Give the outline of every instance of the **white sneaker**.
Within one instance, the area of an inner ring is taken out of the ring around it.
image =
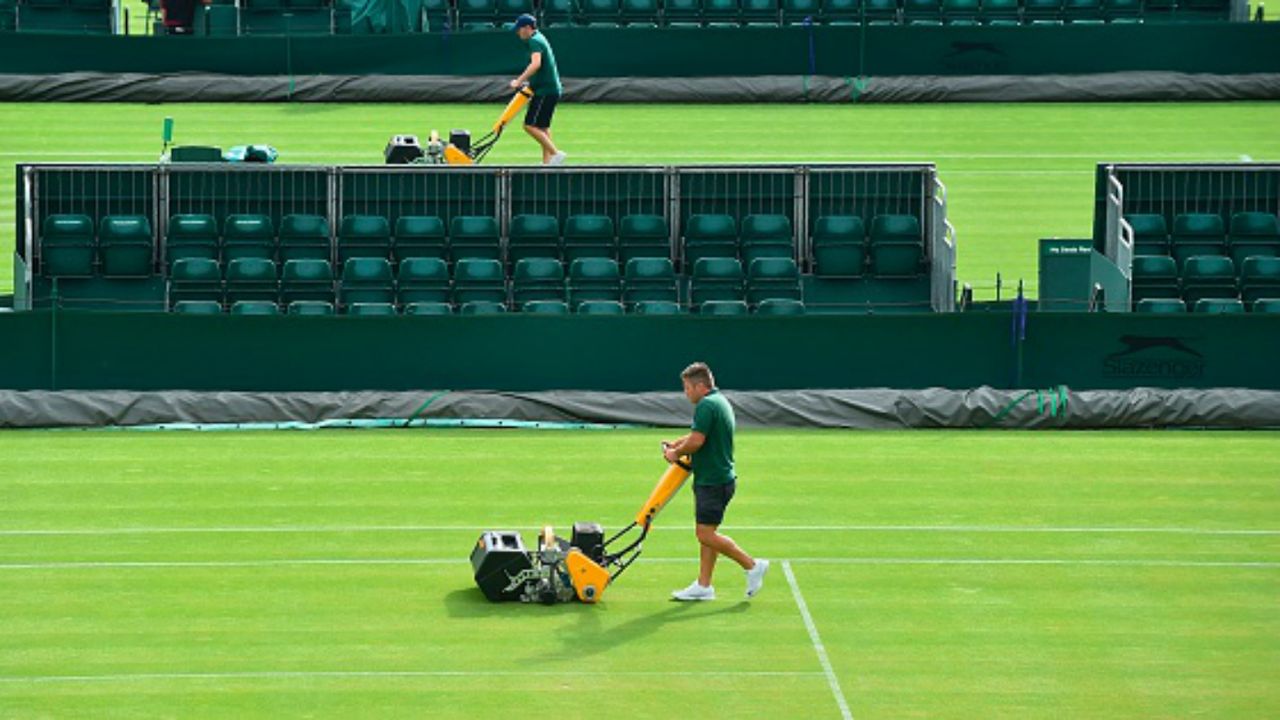
[[[549,160],[548,164],[554,166],[563,164],[567,158],[567,154],[562,151],[554,154]]]
[[[764,583],[764,579],[770,564],[769,560],[757,559],[755,565],[751,570],[747,571],[747,580],[746,597],[751,598],[759,592]]]
[[[715,599],[715,592],[713,586],[702,586],[695,580],[691,585],[686,588],[681,590],[673,591],[672,596],[675,600],[684,601],[709,601]]]

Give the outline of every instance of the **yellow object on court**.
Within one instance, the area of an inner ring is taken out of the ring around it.
[[[593,603],[599,601],[610,581],[609,572],[589,558],[577,548],[572,548],[566,556],[565,561],[572,586],[578,599],[585,603]]]
[[[446,163],[452,165],[470,165],[474,164],[473,159],[468,155],[450,143],[444,149],[444,155]]]
[[[534,94],[532,90],[526,85],[521,87],[510,101],[502,114],[493,127],[493,132],[497,133],[509,123],[519,111],[525,107]]]
[[[689,476],[691,471],[690,460],[688,456],[681,456],[677,462],[670,464],[640,511],[636,517],[636,523],[645,528],[680,489]]]

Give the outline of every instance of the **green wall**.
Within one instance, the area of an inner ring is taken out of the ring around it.
[[[671,77],[793,75],[854,76],[1083,74],[1122,71],[1172,71],[1217,74],[1280,72],[1280,23],[1151,24],[1050,27],[869,27],[689,29],[579,28],[549,30],[563,74],[568,77]],[[486,75],[511,73],[523,64],[523,46],[509,32],[368,36],[139,37],[32,34],[6,34],[0,44],[0,74],[43,74],[81,71],[152,73],[195,72],[245,75],[337,75]]]
[[[216,316],[35,311],[0,315],[0,386],[9,389],[170,389],[282,391],[318,390],[491,389],[512,391],[558,389],[641,391],[673,389],[676,372],[694,359],[710,362],[726,386],[742,390],[874,387],[1046,387],[1064,384],[1076,389],[1140,387],[1245,387],[1280,390],[1280,316],[1149,316],[1125,314],[1034,313],[1029,316],[1019,372],[1009,313],[716,318],[685,317],[465,317],[319,318]]]

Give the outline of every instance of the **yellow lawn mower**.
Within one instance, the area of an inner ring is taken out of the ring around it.
[[[516,92],[491,130],[474,143],[468,130],[452,130],[447,142],[441,139],[439,131],[432,129],[424,150],[415,135],[397,135],[392,137],[385,149],[384,156],[387,164],[473,165],[480,163],[501,137],[505,128],[511,121],[528,103],[535,93],[525,83]]]

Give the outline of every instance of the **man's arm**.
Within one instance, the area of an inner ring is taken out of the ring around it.
[[[517,89],[524,83],[534,74],[540,70],[542,63],[542,52],[532,52],[530,62],[524,71],[515,79],[511,81],[510,85],[513,89]]]
[[[704,445],[706,437],[702,432],[693,431],[688,434],[670,443],[664,443],[663,450],[664,457],[670,462],[675,463],[680,456],[694,454]]]

